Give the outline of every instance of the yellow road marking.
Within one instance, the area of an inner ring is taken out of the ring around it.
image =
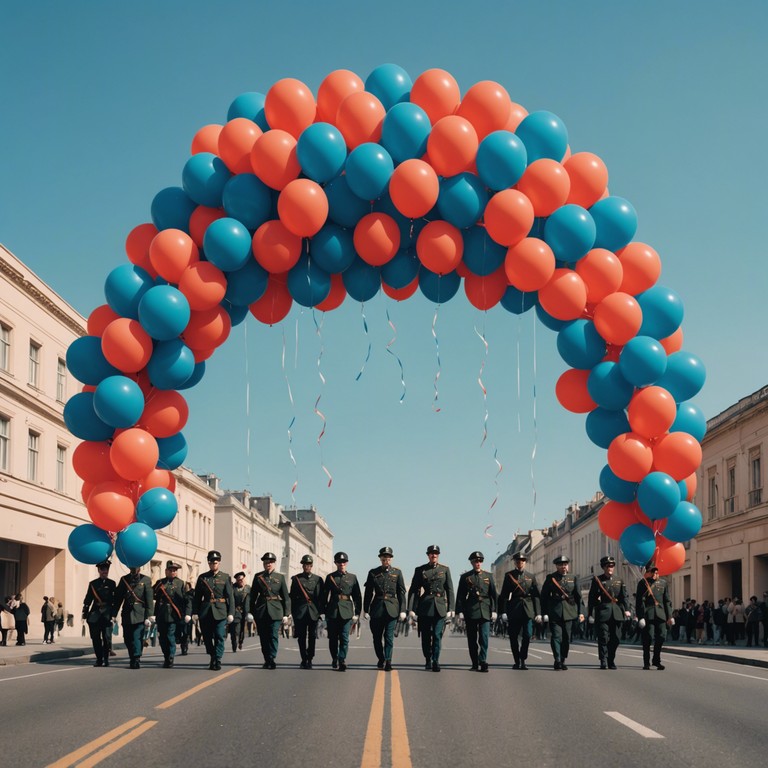
[[[136,728],[92,755],[88,758],[78,764],[78,768],[91,768],[120,749],[127,744],[157,724],[157,721],[147,721]]]
[[[155,709],[167,709],[198,692],[231,676],[242,671],[242,668],[236,668],[232,670],[198,685],[187,691],[156,706]]]
[[[47,768],[66,768],[75,764],[81,759],[116,737],[134,728],[146,719],[143,717],[136,717],[108,732],[78,749],[72,752],[55,762],[50,764]]]
[[[361,768],[381,768],[381,756],[384,704],[385,683],[386,673],[380,672],[377,677],[364,745]]]
[[[392,671],[390,699],[391,713],[391,740],[392,768],[412,768],[409,741],[408,737],[403,703],[398,672]]]

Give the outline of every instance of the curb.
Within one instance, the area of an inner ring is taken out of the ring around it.
[[[732,654],[727,654],[709,653],[705,651],[689,651],[678,649],[673,646],[665,646],[663,648],[663,653],[692,657],[738,664],[765,668],[768,667],[768,660],[763,660]]]

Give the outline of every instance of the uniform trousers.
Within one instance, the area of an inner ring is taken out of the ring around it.
[[[466,633],[469,653],[473,667],[486,662],[488,649],[490,628],[490,621],[486,619],[473,619],[465,618]]]
[[[508,626],[510,645],[515,663],[526,660],[528,655],[528,650],[532,633],[532,620],[524,613],[520,615],[508,614]],[[522,641],[519,639],[522,635]]]
[[[550,644],[554,659],[556,661],[563,662],[567,657],[569,653],[571,632],[574,619],[564,619],[550,616],[549,620],[550,630]]]
[[[605,621],[598,620],[596,628],[598,651],[598,655],[600,662],[606,661],[610,663],[614,662],[617,649],[620,643],[623,621],[612,617]]]
[[[418,617],[418,626],[421,637],[422,650],[425,658],[428,662],[438,663],[441,651],[442,636],[445,628],[445,617],[437,616],[429,617]]]
[[[350,628],[352,623],[352,619],[334,618],[327,618],[327,628],[329,643],[329,649],[332,659],[342,661],[346,659],[348,653]]]
[[[233,622],[228,626],[228,632],[231,639],[232,647],[233,652],[242,647],[242,643],[244,638],[244,622],[240,614],[235,613]]]
[[[226,619],[216,619],[210,611],[203,616],[199,618],[200,627],[205,645],[207,654],[219,662],[222,659],[225,647],[226,629]]]
[[[177,638],[180,640],[185,635],[186,627],[183,621],[167,622],[162,622],[158,621],[157,626],[159,643],[164,656],[169,659],[173,659],[176,652]]]
[[[112,624],[108,619],[100,618],[95,623],[88,622],[88,627],[94,650],[97,661],[103,661],[108,658],[109,651],[111,647],[111,632]]]
[[[128,623],[123,621],[122,625],[123,631],[123,638],[131,660],[141,658],[143,649],[143,633],[145,626],[143,622],[137,623]]]
[[[274,660],[277,656],[278,651],[279,633],[281,625],[281,620],[273,620],[268,617],[260,619],[256,619],[257,632],[259,636],[263,656],[265,660]]]
[[[387,616],[382,618],[371,618],[370,623],[373,639],[374,650],[379,661],[391,661],[393,652],[394,642],[394,632],[397,621],[394,617]]]
[[[646,666],[652,663],[656,665],[660,663],[660,655],[667,632],[667,625],[664,619],[653,619],[648,621],[642,631],[643,662]],[[651,658],[651,645],[653,645],[653,654]]]
[[[310,661],[314,658],[317,630],[317,620],[313,620],[308,614],[301,618],[294,618],[294,626],[302,661]]]

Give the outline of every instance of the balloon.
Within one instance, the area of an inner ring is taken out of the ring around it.
[[[152,269],[149,257],[149,247],[152,240],[158,232],[157,227],[151,223],[144,223],[133,228],[126,238],[125,248],[129,261],[147,271],[151,273]]]
[[[193,242],[198,248],[202,248],[205,233],[210,224],[219,219],[225,217],[225,212],[220,208],[213,208],[202,206],[197,206],[190,217],[189,222],[189,234]],[[224,186],[225,193],[231,182],[240,177],[234,177]]]
[[[331,287],[330,275],[313,262],[308,255],[304,255],[288,274],[287,281],[288,290],[295,301],[302,306],[311,307],[323,302],[329,295]]]
[[[463,242],[460,232],[453,226],[444,221],[436,220],[428,223],[421,232],[417,240],[416,249],[419,260],[428,270],[441,275],[451,272],[456,268],[461,260],[463,252]]]
[[[205,371],[205,362],[202,361],[195,364],[192,375],[182,384],[176,387],[176,389],[183,390],[188,389],[196,385],[203,378]]]
[[[678,486],[680,490],[680,496],[681,500],[692,501],[695,496],[697,485],[697,475],[694,472],[685,479],[678,482]]]
[[[506,128],[512,109],[512,103],[508,93],[501,85],[493,81],[482,81],[471,86],[464,96],[455,113],[468,120],[472,124],[481,140],[491,133]]]
[[[409,248],[398,250],[393,258],[388,262],[382,266],[381,273],[382,282],[391,288],[397,290],[405,288],[411,285],[418,276],[420,263],[414,249]]]
[[[182,172],[182,186],[189,198],[197,204],[212,207],[220,207],[222,203],[222,195],[224,186],[231,176],[227,167],[221,159],[212,153],[205,152],[192,155],[186,162]]]
[[[299,136],[297,146],[297,158],[302,170],[306,176],[319,183],[325,183],[336,177],[343,170],[347,155],[347,151],[344,139],[339,130],[329,122],[320,122],[310,126]]]
[[[358,221],[370,211],[370,202],[357,197],[349,187],[346,176],[342,175],[337,177],[328,183],[324,188],[329,204],[329,219],[340,226],[350,228],[354,228]]]
[[[101,341],[102,352],[107,361],[119,371],[133,373],[141,370],[146,366],[151,356],[153,348],[152,340],[137,320],[121,317],[111,322],[105,329]]]
[[[334,123],[340,105],[344,98],[354,92],[362,92],[366,89],[361,78],[353,72],[343,69],[338,69],[327,75],[319,86],[317,94],[317,119],[329,123]]]
[[[138,318],[138,305],[142,297],[147,290],[154,285],[154,280],[148,272],[137,266],[130,264],[124,264],[113,269],[106,278],[104,291],[107,302],[110,308],[121,317]]]
[[[164,390],[177,389],[189,379],[193,372],[195,364],[194,356],[190,348],[179,339],[158,342],[147,365],[148,374],[153,387]]]
[[[610,361],[603,361],[594,366],[588,377],[588,389],[591,396],[598,405],[609,410],[622,410],[629,404],[635,389],[621,374],[618,364]]]
[[[199,129],[195,134],[191,143],[190,154],[196,154],[202,152],[218,153],[218,139],[223,126],[219,124],[208,124]]]
[[[95,337],[101,337],[108,324],[119,317],[106,303],[93,309],[87,319],[86,327],[88,336]],[[69,363],[67,367],[71,370]]]
[[[661,262],[658,254],[652,247],[640,242],[632,242],[615,254],[623,266],[623,278],[620,290],[633,295],[646,291],[656,283],[661,273]]]
[[[686,549],[682,543],[673,543],[666,540],[667,537],[657,536],[657,551],[654,557],[654,562],[661,576],[667,576],[682,568],[686,559]]]
[[[270,274],[266,289],[261,297],[250,305],[250,310],[256,319],[265,324],[272,325],[286,317],[290,310],[293,301],[284,278],[280,278]]]
[[[339,105],[335,120],[336,125],[344,137],[347,146],[350,150],[365,142],[379,143],[382,133],[382,126],[386,111],[379,99],[372,94],[365,91],[357,91],[351,93],[344,98]]]
[[[564,157],[568,144],[568,132],[560,118],[548,111],[536,111],[526,116],[517,127],[516,134],[526,147],[528,162],[531,163],[542,158],[549,158],[560,162]]]
[[[586,306],[586,288],[580,276],[573,270],[562,268],[554,271],[551,278],[539,291],[539,302],[543,309],[558,320],[572,320],[581,316]]]
[[[695,438],[698,442],[702,441],[706,433],[707,426],[705,417],[702,411],[691,402],[680,402],[677,406],[677,411],[675,419],[669,429],[670,432],[684,432],[689,434]]]
[[[543,158],[530,163],[517,183],[517,189],[528,197],[531,202],[536,217],[546,217],[566,203],[570,186],[570,180],[563,166],[557,161],[547,158]]]
[[[680,491],[676,481],[665,473],[656,471],[648,474],[639,484],[637,494],[638,504],[650,520],[659,520],[669,517],[680,502]]]
[[[159,233],[152,240],[149,251],[151,264],[158,274],[169,282],[177,283],[183,270],[199,260],[199,251],[191,237],[185,232],[175,229],[167,229]]]
[[[347,295],[343,282],[343,278],[341,274],[330,274],[330,290],[326,300],[315,305],[318,310],[325,311],[330,311],[340,306],[343,302]]]
[[[554,317],[543,309],[537,293],[537,298],[535,308],[536,315],[545,327],[556,332],[560,331],[566,323],[566,321]]]
[[[663,374],[667,366],[667,356],[665,350],[657,340],[647,336],[636,336],[626,343],[620,354],[619,363],[623,376],[636,387],[643,387],[656,383]]]
[[[66,356],[66,367],[75,378],[85,384],[96,385],[105,378],[121,372],[107,360],[102,351],[102,339],[96,336],[83,336],[74,340],[67,349]]]
[[[501,300],[501,305],[508,311],[514,314],[523,314],[536,305],[536,294],[522,292],[513,286],[509,286]]]
[[[673,432],[660,438],[653,449],[653,460],[655,469],[665,472],[678,481],[682,480],[695,472],[702,462],[702,451],[700,443],[692,436],[684,432]]]
[[[603,161],[597,156],[587,151],[574,154],[562,163],[570,179],[570,188],[567,203],[575,204],[587,209],[594,205],[605,194],[608,182],[608,171]]]
[[[303,130],[310,126],[314,122],[316,114],[316,106],[313,94],[303,82],[293,78],[284,78],[276,82],[267,92],[264,105],[265,116],[271,128],[283,130],[297,138]]]
[[[157,536],[152,528],[137,521],[118,533],[115,544],[115,552],[119,560],[128,568],[139,567],[150,561],[157,550]]]
[[[301,168],[297,155],[297,141],[290,133],[276,129],[268,131],[258,138],[254,144],[251,153],[251,164],[253,171],[260,180],[269,187],[276,190],[281,190],[291,181],[298,178]]]
[[[64,407],[63,416],[66,427],[72,434],[81,439],[96,442],[111,439],[115,429],[101,420],[96,414],[93,402],[94,392],[82,392],[74,395],[68,400]]]
[[[232,177],[224,187],[223,196],[223,205],[227,215],[237,221],[250,230],[255,230],[272,216],[272,194],[270,188],[251,172],[245,172]],[[224,214],[217,210],[217,218],[223,218]]]
[[[487,203],[484,214],[485,223],[488,233],[497,243],[509,247],[516,245],[529,233],[534,221],[533,207],[527,197],[517,190],[507,189],[494,194]]]
[[[382,291],[388,296],[398,301],[402,301],[412,296],[419,287],[419,282],[418,278],[414,278],[414,280],[403,288],[396,289],[382,282]]]
[[[618,540],[627,528],[638,523],[636,510],[637,508],[635,502],[623,503],[614,500],[609,500],[598,510],[598,525],[603,534],[610,539]]]
[[[609,465],[606,464],[601,471],[599,479],[600,487],[605,496],[617,502],[625,504],[629,504],[635,501],[637,492],[638,483],[628,482],[617,477],[611,470]]]
[[[430,163],[439,176],[452,176],[469,169],[474,161],[478,148],[479,143],[477,134],[471,123],[465,119],[456,115],[450,115],[442,118],[434,124],[427,142],[427,151]]]
[[[179,279],[179,290],[184,296],[191,310],[198,310],[209,309],[219,303],[225,296],[227,289],[227,279],[224,273],[212,263],[207,261],[200,261],[191,265],[184,270]]]
[[[473,226],[461,233],[464,241],[463,264],[472,274],[482,276],[491,274],[504,264],[507,254],[507,249],[492,240],[483,226]]]
[[[675,332],[668,336],[659,340],[662,346],[668,355],[681,350],[684,339],[684,335],[682,329],[678,328]]]
[[[700,510],[693,504],[687,501],[680,501],[668,518],[667,523],[663,530],[664,538],[670,541],[677,542],[684,542],[690,540],[698,534],[702,526],[702,516]]]
[[[176,187],[170,187],[162,190],[155,195],[151,204],[151,218],[153,223],[158,230],[172,229],[187,230],[190,217],[196,206],[196,204],[186,193],[183,189]]]
[[[112,552],[112,542],[107,532],[92,524],[80,524],[73,529],[68,538],[68,550],[76,560],[85,564],[94,565],[108,558]]]
[[[451,225],[460,229],[465,229],[474,225],[482,216],[488,200],[488,194],[483,184],[475,174],[465,172],[441,181],[437,205],[440,216]]]
[[[522,291],[536,291],[545,286],[551,279],[555,271],[555,258],[551,249],[544,241],[537,238],[527,237],[508,249],[505,259],[505,271],[510,284]]]
[[[342,273],[342,277],[345,289],[354,300],[362,302],[370,300],[378,293],[381,284],[380,271],[379,267],[361,258],[356,258],[354,262]]]
[[[588,413],[598,406],[589,394],[587,387],[588,371],[575,369],[569,369],[560,376],[556,384],[555,391],[558,402],[567,410],[574,413]]]
[[[309,252],[312,259],[321,269],[328,273],[340,273],[349,267],[356,257],[352,233],[348,230],[334,224],[328,223],[309,241]]]
[[[159,454],[156,439],[142,428],[128,428],[114,438],[110,451],[110,462],[119,476],[127,480],[139,480],[150,472],[156,466]]]
[[[393,64],[384,64],[375,68],[365,81],[365,90],[378,98],[385,110],[389,110],[401,102],[407,101],[412,85],[412,80],[406,71],[397,65]]]
[[[521,140],[513,133],[507,130],[498,130],[490,133],[483,138],[478,147],[476,158],[478,173],[484,184],[494,191],[498,191],[512,187],[519,181],[526,169],[527,163],[527,152]]]
[[[606,197],[595,203],[589,210],[596,226],[595,246],[613,251],[623,248],[631,241],[637,229],[637,214],[632,205],[625,199],[618,197]]]
[[[602,448],[607,449],[616,437],[630,430],[629,421],[624,410],[611,410],[601,407],[596,407],[586,417],[585,427],[587,435],[594,444]],[[624,499],[615,499],[621,501]]]
[[[602,360],[606,352],[606,344],[596,330],[592,321],[585,319],[578,319],[568,323],[559,331],[557,341],[557,348],[560,355],[570,367],[588,370],[592,368]]]
[[[138,482],[139,493],[143,493],[152,488],[162,488],[174,493],[176,486],[176,479],[172,472],[168,470],[155,468]]]
[[[386,190],[394,169],[394,163],[388,152],[378,144],[367,142],[358,145],[350,152],[346,162],[345,169],[348,184],[352,192],[358,197],[365,200],[373,200],[381,196]]]
[[[86,505],[89,517],[96,526],[105,531],[120,531],[135,520],[134,509],[134,502],[131,497],[129,485],[123,481],[108,481],[96,485],[88,496],[88,500]]]
[[[594,248],[576,263],[575,270],[583,280],[587,289],[587,300],[589,304],[597,304],[611,294],[620,290],[623,277],[623,270],[620,260],[611,252],[604,249]]]
[[[270,220],[259,227],[254,234],[252,240],[252,250],[257,262],[266,270],[271,273],[283,273],[291,269],[298,261],[301,251],[302,242],[301,237],[290,232],[280,220]]]
[[[99,383],[94,393],[93,405],[96,415],[104,422],[115,428],[124,428],[133,426],[139,419],[144,408],[144,396],[138,384],[125,376],[115,375],[106,378]]]
[[[243,267],[236,271],[227,273],[226,277],[227,285],[225,296],[225,300],[235,307],[245,307],[243,318],[247,312],[248,306],[262,297],[267,287],[268,272],[254,259],[249,259]]]
[[[393,258],[400,245],[400,232],[395,221],[388,215],[381,213],[376,212],[365,215],[355,226],[353,240],[355,248],[361,259],[368,264],[375,267],[381,266]],[[353,295],[352,291],[347,287],[348,292]]]
[[[186,458],[188,449],[186,440],[181,432],[171,436],[157,439],[157,444],[159,452],[159,457],[157,461],[158,468],[172,470],[181,466]]]
[[[232,120],[238,117],[244,117],[249,119],[256,123],[264,132],[270,129],[264,113],[265,95],[259,92],[247,92],[239,95],[230,105],[227,114],[227,121]]]
[[[644,524],[636,523],[626,528],[620,537],[619,542],[623,553],[627,561],[635,565],[643,565],[651,559],[656,549],[655,536],[654,532]]]
[[[417,77],[411,88],[410,101],[423,109],[428,116],[432,125],[442,118],[454,114],[460,103],[461,98],[459,86],[456,81],[447,71],[435,68],[426,71]]]
[[[185,296],[178,289],[168,285],[158,285],[151,288],[145,293],[140,302],[138,312],[141,325],[153,339],[166,340],[178,337],[187,325],[190,315],[190,306]]]
[[[234,271],[244,266],[250,257],[251,253],[251,236],[245,225],[233,218],[225,217],[216,220],[209,225],[205,233],[203,245],[207,259],[222,271]]]
[[[163,437],[168,437],[182,430],[188,421],[189,410],[186,400],[180,393],[174,390],[156,390],[147,399],[144,405],[144,409],[138,420],[138,424],[146,431],[156,438]]]
[[[178,509],[177,501],[173,493],[164,488],[152,488],[147,490],[140,496],[136,505],[136,517],[139,523],[143,523],[156,530],[164,528],[170,524],[176,516]]]
[[[431,130],[431,126],[429,118],[424,110],[416,104],[404,102],[394,105],[387,113],[383,121],[381,143],[390,155],[395,163],[398,164],[410,159],[420,158],[425,154],[427,147],[427,141]]]
[[[667,337],[679,328],[682,322],[684,312],[682,303],[677,293],[663,286],[655,285],[637,296],[637,300],[643,312],[643,321],[640,331],[641,335],[647,335],[659,339]]]
[[[665,389],[659,386],[650,386],[639,390],[635,393],[628,407],[628,416],[632,430],[650,439],[659,437],[666,433],[674,420],[676,413],[676,405],[670,393]]]
[[[210,309],[193,312],[181,338],[188,347],[195,351],[202,350],[214,349],[224,343],[231,330],[231,322],[227,313],[223,307],[217,305]]]
[[[650,443],[647,439],[635,433],[629,432],[615,438],[611,443],[608,449],[608,464],[615,475],[621,479],[631,482],[639,482],[647,475],[654,463],[654,453]]]
[[[82,441],[74,450],[72,456],[72,465],[77,476],[86,481],[95,484],[108,480],[118,479],[109,460],[109,452],[110,444],[105,441]]]
[[[438,305],[445,303],[455,296],[459,289],[461,282],[460,276],[455,271],[440,275],[422,266],[419,272],[419,287],[424,296],[430,301]]]
[[[470,303],[477,308],[485,311],[499,303],[508,286],[506,275],[503,268],[499,268],[496,272],[485,276],[479,276],[469,273],[464,280],[465,292]]]
[[[427,163],[418,159],[407,159],[394,170],[389,181],[389,190],[393,203],[398,211],[408,218],[416,218],[425,216],[434,206],[437,201],[440,190],[440,183],[434,169]]]
[[[317,233],[325,223],[328,215],[328,202],[322,188],[314,181],[307,179],[297,179],[288,183],[280,193],[278,200],[278,213],[282,222],[291,233],[300,237],[310,237]]]
[[[706,372],[702,362],[697,356],[681,350],[668,355],[666,371],[658,381],[659,386],[666,387],[678,403],[693,398],[703,387],[706,377]]]
[[[244,321],[248,314],[249,308],[247,303],[239,305],[234,304],[225,298],[222,302],[222,306],[226,311],[230,318],[232,327],[235,327]],[[266,288],[266,276],[265,278],[264,288]],[[252,301],[256,301],[255,297]]]
[[[641,307],[634,297],[622,292],[616,292],[607,296],[597,304],[594,310],[594,318],[595,326],[600,334],[608,343],[621,346],[628,343],[641,329],[643,322],[643,315]]]
[[[238,117],[228,122],[221,129],[218,135],[217,149],[213,150],[224,162],[231,173],[235,174],[250,173],[252,169],[250,159],[252,148],[255,142],[263,133],[262,129],[251,120],[243,117]]]
[[[596,227],[590,213],[578,205],[567,204],[556,210],[546,221],[544,228],[544,238],[552,249],[557,259],[566,262],[575,262],[584,257],[595,245]]]

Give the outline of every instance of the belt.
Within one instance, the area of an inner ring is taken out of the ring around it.
[[[226,599],[224,598],[212,598],[211,597],[210,602],[215,603],[222,603],[226,602]]]
[[[346,595],[339,595],[338,598],[340,600],[344,600],[348,601],[351,599],[350,596]]]
[[[430,592],[426,593],[426,596],[431,596],[440,597],[444,595],[444,593],[440,592]]]
[[[269,601],[281,600],[281,598],[277,596],[273,596],[265,598],[268,602]]]

